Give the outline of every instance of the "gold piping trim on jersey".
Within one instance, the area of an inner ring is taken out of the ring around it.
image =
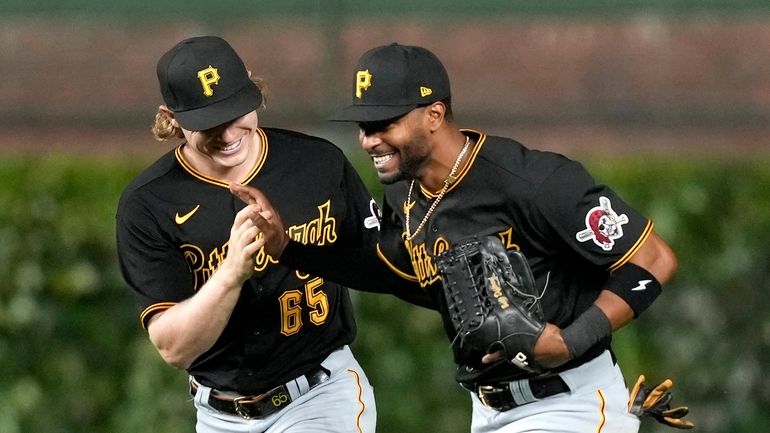
[[[447,190],[446,192],[452,191],[462,180],[469,171],[482,147],[486,139],[486,134],[475,130],[467,129],[461,129],[462,132],[467,133],[471,137],[474,133],[478,136],[476,145],[471,152],[467,163],[456,177],[456,179]],[[420,189],[423,195],[429,198],[432,198],[438,195],[438,192],[433,192],[426,190],[420,183]]]
[[[145,321],[146,318],[153,314],[167,310],[177,304],[174,302],[162,302],[151,305],[141,312],[140,317],[140,321],[143,328],[147,328]]]
[[[358,372],[351,369],[346,370],[354,377],[356,381],[356,385],[358,389],[357,399],[360,405],[360,409],[356,417],[356,428],[359,433],[362,432],[361,424],[360,423],[360,419],[364,412],[366,408],[366,406],[362,399],[363,389],[360,380],[360,376]]]
[[[629,261],[634,254],[638,251],[643,243],[648,239],[651,234],[653,230],[654,225],[652,221],[648,220],[647,224],[644,230],[641,235],[632,247],[619,259],[613,264],[609,267],[609,271],[613,271],[617,269]]]
[[[256,163],[254,168],[250,174],[240,183],[244,184],[248,184],[258,173],[261,169],[265,162],[267,157],[269,147],[268,144],[268,139],[265,132],[261,128],[257,128],[257,133],[259,134],[262,145],[261,151],[259,159]]]
[[[604,396],[601,390],[597,390],[598,395],[600,403],[600,422],[596,431],[597,433],[601,433],[606,422],[606,417],[605,413],[606,405],[606,401]]]
[[[377,254],[382,261],[393,271],[399,276],[409,281],[415,282],[419,281],[417,277],[406,273],[400,270],[391,263],[385,256],[381,250],[379,244],[376,245]]]
[[[227,188],[229,187],[229,182],[214,178],[206,175],[195,169],[191,164],[186,161],[182,152],[182,147],[189,143],[183,143],[175,149],[175,154],[176,158],[183,168],[186,171],[194,177],[208,183]],[[253,168],[241,183],[246,184],[252,180],[260,170],[264,164],[268,153],[268,143],[267,136],[261,128],[257,128],[256,132],[259,136],[260,140],[262,144],[259,158],[256,162]]]

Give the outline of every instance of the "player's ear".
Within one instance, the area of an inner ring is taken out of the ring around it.
[[[180,128],[180,126],[176,120],[173,111],[171,111],[168,107],[164,105],[160,105],[159,108],[159,112],[161,113],[167,118],[171,125],[177,128]]]
[[[430,121],[436,128],[442,124],[445,117],[446,107],[443,102],[437,101],[427,107],[428,113],[428,117]]]

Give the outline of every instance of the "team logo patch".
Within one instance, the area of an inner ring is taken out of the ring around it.
[[[364,225],[367,229],[371,229],[376,227],[379,232],[380,226],[381,212],[377,204],[374,199],[371,199],[369,205],[370,215],[364,219]]]
[[[585,215],[585,224],[587,228],[577,233],[575,238],[580,242],[585,242],[591,239],[598,246],[607,251],[612,249],[616,240],[623,236],[622,225],[628,223],[628,217],[624,214],[618,215],[612,208],[610,200],[602,195],[599,199],[599,206],[593,208]]]

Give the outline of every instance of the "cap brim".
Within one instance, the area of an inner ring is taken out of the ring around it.
[[[381,121],[396,118],[404,115],[415,108],[417,105],[412,104],[404,106],[384,106],[362,105],[352,105],[343,109],[330,119],[331,121],[348,122],[370,122]]]
[[[231,121],[259,108],[262,104],[262,94],[257,86],[251,83],[226,99],[206,106],[198,109],[174,112],[175,117],[181,126],[185,129],[193,131],[204,131]]]

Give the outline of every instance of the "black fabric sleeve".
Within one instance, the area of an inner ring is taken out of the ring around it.
[[[530,217],[540,233],[549,233],[586,259],[598,266],[608,267],[631,255],[640,244],[640,239],[648,232],[649,220],[621,199],[618,194],[606,185],[598,184],[579,162],[567,161],[551,174],[542,184],[538,192],[536,204]]]
[[[344,202],[347,206],[344,222],[338,226],[339,230],[347,235],[342,245],[350,246],[355,245],[367,245],[372,247],[376,244],[378,236],[379,220],[379,210],[376,203],[358,174],[348,160],[344,158],[340,189],[344,195]]]
[[[140,308],[144,309],[154,304],[165,302],[179,302],[193,295],[191,276],[183,255],[163,235],[162,230],[147,207],[138,198],[122,201],[116,218],[117,248],[120,269],[125,280],[134,291]]]
[[[410,303],[430,309],[436,310],[437,308],[426,291],[421,288],[417,282],[410,282],[400,277],[390,270],[388,266],[379,259],[374,248],[368,247],[349,248],[335,245],[323,246],[309,245],[290,240],[279,259],[284,265],[331,280],[356,290],[377,293],[392,294]]]

